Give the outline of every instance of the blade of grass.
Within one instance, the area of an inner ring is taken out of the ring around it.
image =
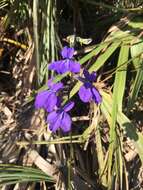
[[[126,65],[124,65],[122,64],[128,60],[128,58],[129,46],[123,45],[122,44],[121,48],[118,61],[117,67],[120,67],[118,66],[123,65],[121,69],[123,69],[123,71],[117,72],[116,71],[115,78],[113,91],[112,108],[111,117],[110,134],[110,138],[109,143],[110,141],[109,150],[109,156],[108,165],[109,163],[108,170],[108,185],[109,189],[110,189],[112,185],[111,182],[111,173],[113,161],[113,156],[114,150],[116,154],[116,150],[115,147],[118,148],[117,138],[116,133],[116,127],[118,110],[122,110],[122,103],[123,97],[125,90],[126,72]],[[116,162],[115,165],[116,167]],[[118,177],[118,172],[117,174]],[[118,169],[116,170],[118,171]]]
[[[81,65],[88,61],[90,59],[94,56],[98,55],[103,49],[106,49],[111,42],[106,42],[108,43],[103,43],[102,45],[102,43],[94,47],[96,48],[94,49],[89,53],[79,60],[79,61]]]
[[[133,79],[133,83],[131,87],[131,91],[130,93],[128,105],[127,106],[129,111],[131,109],[133,105],[137,98],[138,94],[143,82],[143,62],[141,56],[142,51],[143,53],[143,44],[142,40],[138,40],[137,38],[137,42],[139,43],[133,45],[130,49],[132,58],[134,57],[138,57],[132,61],[135,68],[140,68],[138,69],[137,70],[136,76],[134,81]],[[139,57],[136,56],[140,55],[139,56]]]
[[[135,127],[132,123],[128,118],[126,115],[125,115],[120,111],[117,116],[117,121],[119,125],[124,131],[126,135],[133,143],[140,158],[143,163],[143,148],[142,150],[143,144],[143,136],[139,131],[138,133]],[[103,114],[107,112],[108,112],[108,115],[111,115],[111,111],[112,99],[110,95],[105,92],[102,91],[103,103],[101,105],[101,110],[103,113]]]
[[[132,87],[133,86],[131,91],[128,104],[127,109],[127,110],[131,110],[131,108],[132,108],[135,101],[137,100],[138,94],[142,86],[143,82],[143,63],[142,61],[142,66],[140,68],[137,72],[135,79],[133,82],[133,83]]]
[[[122,43],[118,42],[116,42],[112,44],[105,50],[105,52],[101,54],[89,69],[90,72],[95,71],[96,71],[104,65],[104,64],[108,59],[115,51],[120,45]]]
[[[114,87],[117,89],[115,89],[116,95],[116,101],[118,108],[118,109],[122,111],[123,99],[123,98],[125,91],[126,78],[127,68],[127,64],[123,64],[126,63],[128,61],[129,51],[129,46],[123,44],[121,47],[119,55],[117,67],[120,67],[120,70],[116,72],[115,77]],[[114,102],[113,103],[114,105]]]
[[[50,182],[54,182],[54,179],[51,177],[50,177],[43,172],[39,170],[34,168],[21,166],[15,165],[0,164],[0,186],[3,185],[19,183],[26,182],[37,182],[42,180]]]
[[[96,137],[96,148],[98,161],[99,167],[99,176],[101,176],[101,182],[103,186],[107,187],[107,183],[106,174],[104,173],[102,174],[103,169],[104,171],[104,163],[103,165],[104,161],[103,146],[101,140],[100,128],[99,128],[100,126],[98,125],[95,135]]]

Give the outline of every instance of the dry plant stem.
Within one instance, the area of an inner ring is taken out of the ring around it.
[[[75,117],[72,117],[72,121],[76,122],[77,121],[86,121],[90,120],[89,116],[79,116]]]
[[[16,144],[22,147],[24,147],[31,144],[38,144],[36,145],[43,144],[67,144],[71,143],[71,140],[61,141],[60,143],[57,139],[56,141],[52,140],[54,141],[48,141],[50,142],[44,141],[33,141],[32,143],[27,141],[18,141]],[[82,138],[81,140],[73,140],[72,143],[83,143],[83,142]]]
[[[71,190],[72,189],[71,184],[71,171],[72,163],[73,155],[73,151],[72,138],[72,132],[70,132],[70,142],[71,140],[70,147],[70,153],[68,161],[68,189]]]
[[[54,180],[57,181],[58,177],[56,173],[55,173],[57,168],[53,165],[49,164],[46,160],[41,157],[38,152],[32,149],[30,149],[28,153],[28,154],[30,158],[38,168],[40,168],[43,172],[52,177],[53,177]]]
[[[23,50],[27,50],[28,48],[28,46],[19,42],[12,39],[7,38],[5,37],[1,37],[0,40],[0,42],[5,42],[16,46],[17,47],[21,48]]]

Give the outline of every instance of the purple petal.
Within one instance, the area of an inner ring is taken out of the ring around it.
[[[57,119],[54,123],[50,123],[49,125],[49,129],[53,132],[57,132],[55,131],[60,128],[61,124],[61,119],[60,121],[57,117]]]
[[[58,60],[60,61],[55,61],[50,64],[49,65],[48,69],[51,70],[58,71],[56,72],[60,73],[59,68],[60,70],[60,66],[63,61],[64,60]]]
[[[74,106],[75,105],[74,102],[70,101],[72,102],[70,102],[63,107],[64,112],[67,112],[71,110]]]
[[[50,89],[53,85],[53,78],[54,80],[53,76],[52,78],[48,80],[47,84]]]
[[[85,88],[87,89],[88,88],[92,88],[93,86],[91,82],[87,82],[87,80],[84,84]]]
[[[54,112],[49,113],[47,117],[47,122],[50,123],[54,123],[57,119],[58,113],[56,111],[52,111]]]
[[[73,57],[74,53],[74,48],[70,48],[66,46],[62,49],[61,53],[62,57],[68,59],[66,58],[71,59]]]
[[[68,59],[64,59],[66,60],[63,60],[59,67],[59,71],[61,71],[58,73],[63,74],[70,71],[70,60]]]
[[[57,64],[57,61],[55,64],[55,62],[49,65],[49,69],[53,70],[58,72],[58,74],[63,74],[70,71],[74,73],[76,73],[80,71],[80,64],[76,62],[69,59],[64,59],[66,60],[60,60]]]
[[[83,83],[87,82],[86,81],[85,78],[79,76],[77,77],[76,78]]]
[[[53,111],[53,110],[57,103],[57,97],[55,93],[50,93],[45,103],[45,106],[44,106],[47,111],[49,112]]]
[[[86,70],[84,70],[83,73],[86,79],[92,82],[94,82],[96,80],[96,76],[97,76],[96,72],[92,72],[91,74]]]
[[[63,131],[65,132],[69,132],[71,129],[71,122],[72,124],[71,118],[68,114],[64,112],[62,115],[61,124],[61,126],[60,126]]]
[[[80,72],[80,64],[77,62],[72,60],[68,60],[70,61],[70,71],[74,73],[76,73]]]
[[[83,85],[84,86],[81,86],[78,93],[81,100],[86,103],[87,102],[89,102],[92,98],[91,88],[87,88]]]
[[[52,85],[51,90],[55,91],[56,92],[63,88],[63,84],[60,82],[56,83],[53,83],[53,87]]]
[[[61,114],[58,113],[54,111],[54,112],[49,113],[48,118],[47,116],[47,121],[49,124],[49,128],[52,132],[56,132],[56,130],[60,127],[61,123]]]
[[[59,108],[61,107],[62,101],[61,97],[57,96],[57,100],[56,107]]]
[[[99,104],[102,100],[101,96],[97,89],[94,87],[93,87],[91,91],[92,91],[93,99],[95,102],[95,103]]]
[[[50,67],[51,70],[51,67],[52,67],[52,70],[57,71],[58,74],[63,74],[69,71],[69,61],[71,60],[68,59],[64,59],[66,60],[61,60],[56,64],[54,64],[54,65]]]
[[[45,104],[49,96],[50,92],[46,90],[45,91],[39,92],[36,97],[35,103],[35,107],[38,109],[46,107],[45,106]]]
[[[55,70],[57,65],[58,65],[60,61],[56,61],[52,62],[50,65],[49,63],[48,69],[51,70]]]

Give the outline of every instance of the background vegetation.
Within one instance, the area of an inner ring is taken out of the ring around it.
[[[50,189],[76,189],[80,190],[97,189],[113,189],[117,190],[142,189],[143,180],[142,173],[143,151],[143,101],[142,99],[143,81],[143,0],[127,0],[113,1],[105,0],[101,1],[91,0],[35,0],[31,1],[25,0],[0,0],[0,188],[3,190],[14,190],[18,189],[25,190],[39,189],[43,190]],[[60,131],[53,135],[49,130],[45,121],[45,114],[43,110],[38,111],[34,109],[34,99],[37,92],[46,88],[47,79],[52,76],[56,76],[56,81],[62,81],[67,84],[64,90],[66,101],[67,97],[67,88],[70,89],[70,99],[76,101],[76,106],[72,113],[73,124],[71,133],[63,135]],[[54,60],[59,59],[59,52],[64,45],[74,45],[76,58],[82,66],[90,71],[97,71],[98,75],[98,84],[102,98],[102,102],[100,106],[94,104],[86,105],[81,102],[76,94],[81,84],[70,78],[69,73],[59,76],[54,73],[47,70],[48,64]],[[86,43],[90,37],[92,40],[91,44]]]

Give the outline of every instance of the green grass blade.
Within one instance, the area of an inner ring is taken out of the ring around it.
[[[117,67],[120,67],[121,65],[121,70],[116,72],[114,84],[113,93],[111,118],[110,133],[110,139],[109,152],[109,156],[108,165],[109,163],[108,172],[108,184],[110,188],[111,186],[111,173],[112,164],[113,153],[116,145],[116,149],[118,146],[116,132],[116,125],[117,119],[118,109],[122,110],[122,104],[123,96],[125,91],[126,73],[126,64],[124,64],[128,59],[129,46],[123,45],[122,44],[120,51]],[[116,162],[115,165],[116,167]]]
[[[54,182],[54,180],[49,176],[45,174],[45,173],[38,169],[34,168],[21,166],[5,164],[0,164],[0,185],[15,184],[15,183],[30,182],[37,182],[42,180],[43,181]]]
[[[118,184],[120,184],[120,189],[122,190],[123,182],[123,165],[124,167],[123,162],[123,155],[122,157],[123,151],[122,143],[123,139],[122,135],[118,130],[117,141],[117,150],[115,151],[115,155],[116,171]]]
[[[120,111],[117,116],[117,121],[120,127],[124,130],[127,137],[132,141],[141,160],[143,163],[143,135],[141,133],[137,132],[135,127],[129,119]],[[111,114],[111,111],[112,99],[110,95],[105,92],[102,92],[103,101],[101,105],[101,110],[102,112],[105,116],[106,117],[105,113],[108,112],[108,116],[112,115]]]
[[[143,147],[142,149],[143,145],[143,136],[139,131],[138,133],[135,127],[129,119],[122,113],[120,113],[118,117],[118,120],[119,124],[124,130],[126,134],[126,136],[130,138],[130,139],[133,143],[140,158],[143,164]]]
[[[104,64],[108,59],[115,51],[120,45],[121,42],[116,42],[112,44],[105,50],[105,52],[100,55],[97,59],[95,63],[92,63],[94,64],[90,67],[89,71],[91,71],[89,72],[96,71],[104,65]]]
[[[133,79],[133,85],[132,83],[131,89],[128,105],[128,109],[129,111],[132,107],[137,98],[138,94],[143,82],[143,62],[141,56],[142,51],[143,53],[143,41],[141,40],[137,40],[136,45],[135,43],[132,47],[131,45],[131,54],[132,58],[136,57],[136,58],[132,60],[134,66],[137,71],[136,76],[134,81]],[[136,56],[140,55],[139,56],[139,57]]]
[[[141,60],[140,55],[141,53],[142,55],[143,49],[143,40],[137,38],[137,40],[135,37],[134,42],[135,43],[131,46],[130,50],[131,56],[132,58],[136,57],[136,58],[132,60],[133,64],[135,68],[139,68],[141,63],[140,60]],[[138,56],[140,57],[137,57]]]
[[[108,42],[104,43],[102,45],[102,43],[94,47],[96,48],[94,49],[89,53],[79,60],[79,61],[81,65],[88,61],[90,59],[94,56],[98,55],[100,52],[101,51],[104,49],[106,49],[111,42]]]
[[[105,173],[102,174],[103,169],[104,171],[104,163],[103,165],[104,161],[103,146],[101,140],[101,136],[99,126],[99,124],[96,131],[96,148],[98,161],[99,167],[99,174],[101,177],[101,181],[102,185],[106,187],[107,186],[107,182],[106,175]]]
[[[133,80],[133,84],[132,87],[133,85],[130,95],[128,105],[128,109],[129,111],[132,107],[138,96],[139,90],[140,90],[143,83],[143,62],[142,65],[140,69],[138,70],[134,81]]]
[[[123,97],[125,92],[126,76],[127,70],[127,66],[126,62],[128,61],[129,51],[129,46],[123,44],[121,47],[119,55],[117,67],[120,69],[116,71],[114,86],[115,88],[116,100],[115,100],[118,106],[118,109],[121,110],[122,110],[123,101]],[[113,103],[114,105],[114,102]]]

